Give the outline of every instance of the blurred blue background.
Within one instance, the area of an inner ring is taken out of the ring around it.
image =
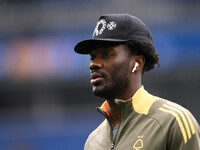
[[[151,0],[147,1],[143,0],[138,1],[128,0],[100,0],[95,1],[89,0],[1,0],[0,3],[0,110],[0,150],[79,150],[83,149],[84,143],[90,132],[105,118],[96,112],[95,107],[100,106],[103,100],[92,95],[91,88],[89,81],[89,57],[74,53],[73,48],[78,41],[91,37],[98,18],[101,14],[110,13],[128,13],[136,16],[142,19],[150,29],[154,39],[156,49],[160,56],[160,62],[161,66],[146,74],[145,72],[143,82],[145,88],[153,94],[170,100],[179,103],[191,111],[198,121],[200,121],[199,101],[200,91],[200,1],[196,0],[166,0],[162,1],[156,0]]]

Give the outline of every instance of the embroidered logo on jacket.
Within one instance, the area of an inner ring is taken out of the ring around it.
[[[133,146],[134,149],[137,150],[142,150],[143,146],[143,139],[142,141],[143,136],[138,136],[138,139]]]

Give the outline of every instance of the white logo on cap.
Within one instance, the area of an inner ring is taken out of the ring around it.
[[[116,23],[112,21],[113,22],[109,22],[107,25],[108,30],[114,30],[112,29],[116,28],[117,24]]]
[[[102,20],[99,20],[96,26],[94,31],[93,36],[96,35],[97,36],[101,34],[103,34],[101,33],[105,30],[106,26],[106,21],[104,19],[100,19]],[[99,30],[99,26],[101,25],[101,27]]]

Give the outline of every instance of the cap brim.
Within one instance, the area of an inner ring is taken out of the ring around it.
[[[94,49],[94,48],[109,42],[109,43],[113,43],[111,42],[116,43],[125,42],[128,40],[114,39],[87,39],[89,40],[84,40],[80,42],[74,47],[74,51],[80,54],[89,54],[92,52],[90,51]]]

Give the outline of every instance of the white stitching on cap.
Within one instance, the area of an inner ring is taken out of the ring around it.
[[[108,23],[107,26],[108,30],[114,30],[112,29],[116,28],[117,24],[113,21],[112,21]]]
[[[102,20],[99,20],[96,26],[94,31],[93,36],[96,35],[97,36],[101,34],[102,34],[106,27],[106,21],[104,19],[100,19]],[[101,25],[102,25],[101,29],[98,30],[100,24]]]

